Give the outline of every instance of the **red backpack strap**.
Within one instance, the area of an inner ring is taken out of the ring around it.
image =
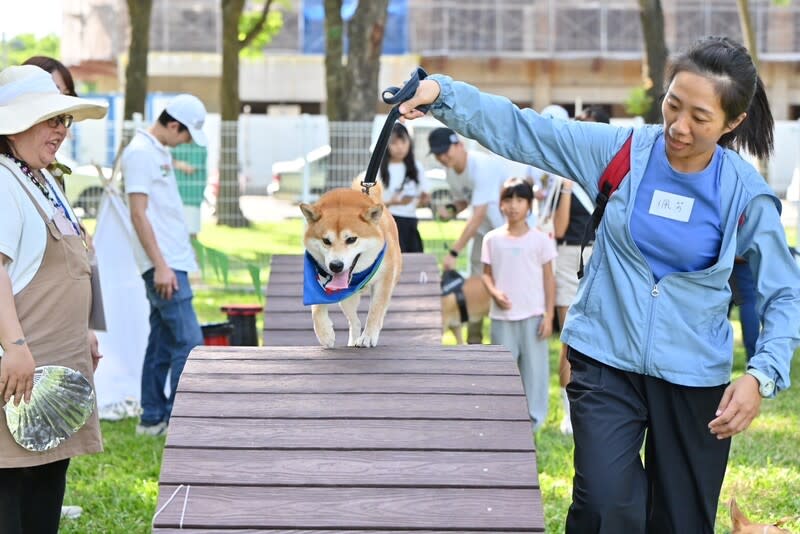
[[[630,167],[631,148],[633,133],[631,134],[605,169],[598,182],[598,192],[595,202],[595,206],[590,223],[586,225],[581,245],[579,269],[577,275],[579,279],[583,277],[584,273],[583,251],[594,231],[596,231],[603,217],[606,205],[610,197],[618,188],[624,177],[628,174]]]

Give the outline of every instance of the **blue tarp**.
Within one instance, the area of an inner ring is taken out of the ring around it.
[[[408,0],[389,0],[388,14],[384,37],[382,53],[390,55],[404,54],[408,52]],[[323,0],[304,0],[303,5],[303,52],[309,54],[323,54],[325,49],[324,20],[325,16],[323,4]],[[342,17],[346,24],[353,16],[358,5],[358,0],[344,0],[341,11]],[[347,53],[349,44],[345,32],[344,43],[344,52]]]

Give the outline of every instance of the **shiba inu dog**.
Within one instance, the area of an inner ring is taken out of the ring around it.
[[[328,304],[338,302],[349,323],[348,346],[376,347],[393,291],[399,279],[402,266],[402,258],[395,221],[382,202],[382,188],[379,183],[371,187],[367,196],[363,191],[357,178],[351,188],[334,189],[326,193],[314,204],[301,204],[300,208],[308,223],[304,239],[306,252],[304,304],[311,304],[314,330],[321,346],[330,348],[334,346],[335,334],[332,322],[328,314]],[[357,312],[362,290],[370,288],[370,304],[363,332]]]
[[[735,499],[731,499],[730,504],[730,512],[733,530],[731,534],[787,534],[790,532],[780,527],[781,525],[788,521],[788,518],[780,520],[770,525],[753,523],[742,513],[738,507]]]
[[[475,322],[489,315],[491,297],[480,276],[472,276],[464,279],[459,288],[442,296],[442,329],[443,333],[449,329],[455,336],[457,344],[464,344],[462,325],[467,322]],[[466,312],[466,321],[459,303],[459,297],[463,298]],[[460,290],[461,296],[457,295]]]

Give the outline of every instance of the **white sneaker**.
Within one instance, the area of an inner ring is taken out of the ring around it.
[[[560,425],[560,429],[562,434],[569,435],[573,435],[573,430],[571,422],[570,411],[570,407],[568,397],[565,389],[561,388],[563,407],[564,414]]]
[[[100,420],[117,421],[130,417],[137,417],[142,413],[137,400],[135,399],[130,398],[114,403],[105,405],[98,410]]]
[[[148,425],[138,424],[136,428],[136,434],[139,435],[158,436],[162,436],[166,435],[167,431],[167,423],[163,421],[156,424]]]
[[[72,506],[68,505],[61,507],[61,517],[68,519],[76,519],[80,517],[82,513],[82,507],[78,506]]]
[[[568,414],[563,417],[563,418],[560,424],[560,430],[562,434],[568,435],[572,435],[573,431],[572,427],[571,420]]]

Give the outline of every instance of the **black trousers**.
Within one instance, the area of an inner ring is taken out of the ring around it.
[[[688,387],[675,385],[660,379],[618,370],[596,361],[570,348],[571,380],[566,389],[569,398],[575,445],[574,460],[573,500],[566,519],[566,534],[608,533],[643,534],[680,533],[713,534],[718,501],[726,469],[731,439],[719,440],[706,427],[714,417],[725,387]],[[645,446],[643,464],[640,454],[643,441]]]
[[[33,467],[0,469],[0,534],[57,534],[66,484],[66,474],[70,459]]]
[[[397,226],[401,252],[418,253],[424,252],[422,240],[418,230],[418,219],[409,217],[393,216]]]

